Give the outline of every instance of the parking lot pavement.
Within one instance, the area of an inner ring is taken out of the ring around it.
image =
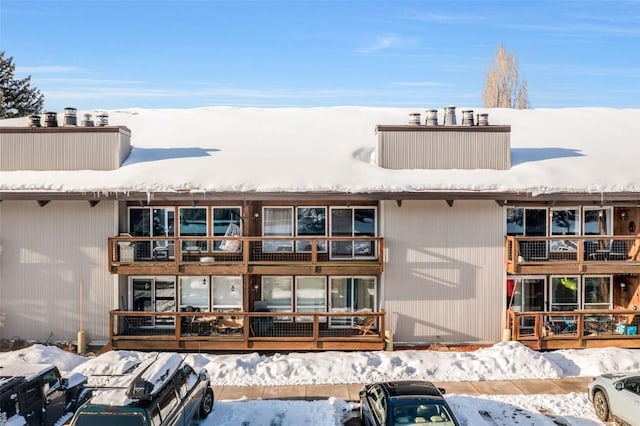
[[[572,392],[586,392],[587,384],[591,381],[591,377],[569,377],[558,379],[503,380],[455,382],[436,382],[437,386],[444,388],[448,394],[463,394],[470,395],[495,394],[560,394]],[[259,399],[303,399],[312,400],[332,397],[348,401],[358,401],[362,384],[322,384],[318,385],[255,386],[213,386],[216,400]]]

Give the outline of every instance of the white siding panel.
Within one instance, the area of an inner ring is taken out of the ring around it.
[[[383,277],[383,306],[387,312],[387,325],[394,335],[394,340],[399,343],[421,344],[444,343],[495,342],[500,340],[504,321],[504,262],[503,211],[494,201],[455,201],[451,207],[444,201],[403,201],[399,208],[395,201],[384,201],[383,206],[382,231],[385,238],[386,256]]]
[[[46,341],[75,341],[80,327],[80,284],[83,283],[83,328],[89,342],[105,342],[108,338],[108,311],[114,308],[116,282],[109,271],[106,250],[107,238],[116,233],[116,202],[102,201],[92,208],[87,201],[52,201],[41,208],[36,201],[4,201],[0,204],[0,312],[6,312],[7,316],[3,332],[5,337],[18,337],[29,340]]]

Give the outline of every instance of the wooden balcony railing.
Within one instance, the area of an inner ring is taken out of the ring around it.
[[[640,273],[640,238],[636,236],[568,236],[534,237],[508,236],[506,240],[506,249],[505,260],[507,272],[513,273]]]
[[[108,238],[109,265],[114,273],[140,273],[156,271],[164,273],[191,272],[195,273],[216,270],[227,273],[255,273],[254,269],[262,267],[264,272],[277,273],[272,267],[304,267],[313,271],[331,267],[361,267],[365,269],[359,272],[378,273],[382,271],[383,237],[377,237],[216,237],[134,237],[123,235]]]
[[[114,310],[110,312],[110,341],[112,349],[161,350],[380,350],[384,348],[385,313],[365,311],[347,312],[322,312],[310,313],[288,312],[148,312]]]
[[[612,309],[614,310],[585,310],[563,311],[525,312],[508,311],[508,325],[511,340],[519,341],[535,349],[553,349],[599,347],[611,346],[616,347],[635,348],[640,347],[640,336],[637,329],[640,324],[640,311],[630,310]]]

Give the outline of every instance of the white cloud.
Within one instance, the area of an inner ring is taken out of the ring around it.
[[[370,53],[394,47],[400,44],[400,39],[397,35],[388,35],[378,38],[374,43],[369,46],[357,49],[357,53]]]

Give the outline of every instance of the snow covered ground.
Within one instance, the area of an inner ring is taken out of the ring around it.
[[[432,380],[437,382],[454,381],[503,380],[558,378],[572,376],[592,376],[607,372],[625,372],[640,371],[640,351],[614,348],[575,350],[563,350],[545,353],[533,351],[516,342],[502,342],[491,347],[469,352],[443,352],[416,350],[385,352],[332,352],[279,354],[264,356],[256,353],[242,354],[185,354],[187,361],[197,368],[203,367],[209,372],[213,384],[238,386],[358,383],[392,379]],[[588,402],[586,392],[558,395],[489,395],[473,396],[449,393],[447,398],[463,425],[495,426],[520,425],[565,425],[586,426],[601,425]],[[219,425],[241,426],[318,425],[341,425],[356,406],[348,402],[333,398],[321,401],[237,400],[216,401],[214,413],[202,422],[200,426]],[[36,345],[19,351],[0,353],[0,363],[9,361],[43,363],[55,363],[61,370],[85,373],[86,358],[51,347]],[[145,358],[153,354],[131,351],[119,351],[116,356],[124,360]],[[113,362],[113,352],[108,359]]]

